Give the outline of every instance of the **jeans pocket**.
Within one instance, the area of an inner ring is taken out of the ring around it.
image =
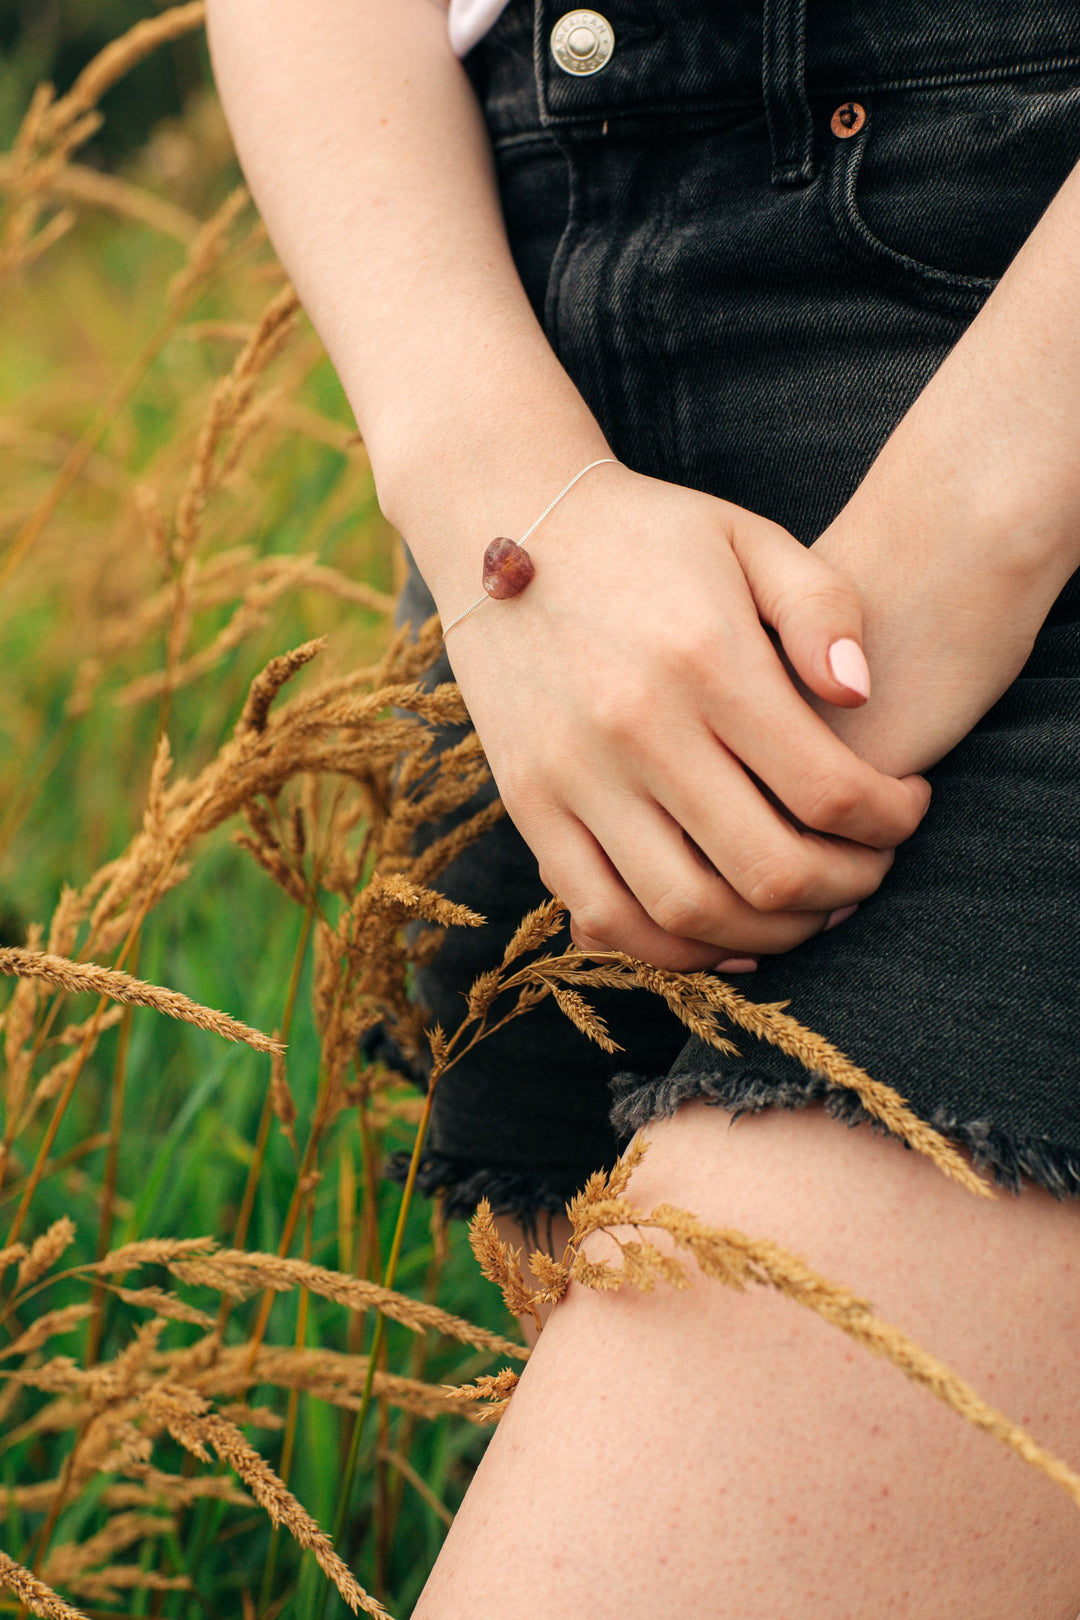
[[[1073,72],[1004,77],[989,82],[883,92],[861,102],[865,118],[856,133],[836,135],[825,173],[824,195],[832,227],[849,256],[902,296],[963,316],[976,313],[1080,156],[1080,87]]]

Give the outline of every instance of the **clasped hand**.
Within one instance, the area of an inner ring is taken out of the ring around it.
[[[797,680],[826,705],[859,708],[861,616],[858,594],[848,578],[770,521],[711,496],[639,475],[617,464],[597,470],[530,541],[538,572],[521,597],[488,605],[454,630],[447,650],[508,812],[537,858],[543,882],[569,906],[575,942],[587,949],[619,950],[666,968],[685,971],[792,948],[825,927],[832,913],[873,893],[927,809],[930,788],[921,777],[883,775],[840,741],[800,693]]]

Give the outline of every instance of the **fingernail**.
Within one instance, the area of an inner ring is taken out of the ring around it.
[[[838,683],[863,698],[868,699],[870,695],[870,672],[864,655],[858,643],[850,638],[840,638],[829,647],[827,658],[831,673]]]
[[[852,916],[858,909],[858,904],[854,903],[837,909],[830,914],[822,931],[828,931],[837,926]]]
[[[753,957],[729,957],[714,964],[713,971],[731,973],[747,973],[755,971],[758,965],[758,959]]]

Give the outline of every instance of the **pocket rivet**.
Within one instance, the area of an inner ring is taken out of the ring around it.
[[[849,100],[837,108],[832,115],[830,125],[832,132],[837,138],[846,139],[857,134],[863,128],[867,117],[865,109],[861,104]]]
[[[590,75],[602,69],[610,59],[614,48],[614,31],[606,18],[592,10],[576,10],[563,15],[556,24],[551,35],[551,49],[557,63],[562,70],[575,76]]]

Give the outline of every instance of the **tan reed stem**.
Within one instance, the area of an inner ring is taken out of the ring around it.
[[[249,1169],[234,1231],[233,1249],[244,1248],[258,1186],[264,1164],[273,1115],[272,1094],[268,1085],[260,1118],[254,1153]],[[314,898],[305,909],[294,954],[282,1017],[280,1040],[284,1046],[288,1045],[302,972],[314,920]],[[223,1336],[233,1303],[228,1296],[223,1294],[218,1316],[218,1333]],[[313,877],[312,896],[316,893],[317,879]]]
[[[127,1070],[134,1008],[126,1007],[120,1027],[111,1085],[109,1135],[95,1258],[100,1261],[108,1251],[111,1240],[119,1160],[120,1139],[126,1090]],[[96,1278],[92,1295],[93,1313],[88,1327],[86,1361],[88,1367],[95,1364],[100,1346],[104,1322],[104,1310],[108,1292],[101,1280]],[[133,954],[137,962],[139,947],[137,940],[133,946]]]
[[[0,593],[6,589],[13,575],[44,530],[65,496],[95,451],[177,327],[187,307],[186,304],[164,318],[135,358],[127,366],[84,432],[71,448],[57,472],[53,482],[16,533],[0,561]]]
[[[441,1202],[433,1204],[432,1228],[433,1234],[433,1247],[422,1290],[422,1299],[431,1304],[435,1304],[447,1249],[446,1229]],[[387,1459],[397,1468],[396,1487],[391,1495],[388,1545],[393,1546],[406,1481],[413,1483],[391,1456]],[[425,1381],[428,1355],[428,1341],[425,1335],[416,1335],[413,1342],[409,1371],[409,1376],[419,1381]],[[398,1431],[397,1453],[408,1455],[418,1422],[416,1413],[405,1411],[401,1415]],[[432,1491],[429,1497],[420,1492],[439,1517],[449,1525],[453,1517]]]
[[[285,1486],[289,1484],[294,1447],[300,1395],[299,1387],[293,1386],[289,1393],[281,1457],[277,1473]],[[264,1615],[270,1603],[279,1544],[280,1526],[273,1525],[258,1599],[258,1613]],[[299,1352],[305,1347],[310,1299],[310,1289],[302,1288],[300,1292],[294,1345]],[[302,1258],[310,1262],[312,1251],[314,1197],[313,1191],[307,1198]]]
[[[80,1047],[76,1061],[59,1097],[45,1132],[6,1239],[6,1247],[17,1241],[42,1175],[79,1076],[95,1040],[95,1026],[107,1006],[106,999],[101,998],[93,1021]]]
[[[380,1239],[378,1217],[378,1201],[379,1179],[368,1109],[366,1101],[358,1111],[364,1184],[363,1199],[363,1218],[364,1244],[358,1247],[356,1273],[377,1280],[381,1269]]]
[[[377,1314],[369,1355],[368,1368],[359,1408],[354,1421],[340,1487],[333,1533],[335,1545],[341,1538],[351,1497],[363,1429],[371,1400],[376,1369],[385,1334],[385,1317],[381,1311]],[[392,1288],[402,1248],[406,1222],[417,1178],[422,1150],[430,1119],[433,1098],[438,1075],[433,1072],[425,1099],[424,1109],[418,1127],[383,1281],[383,1287]]]

